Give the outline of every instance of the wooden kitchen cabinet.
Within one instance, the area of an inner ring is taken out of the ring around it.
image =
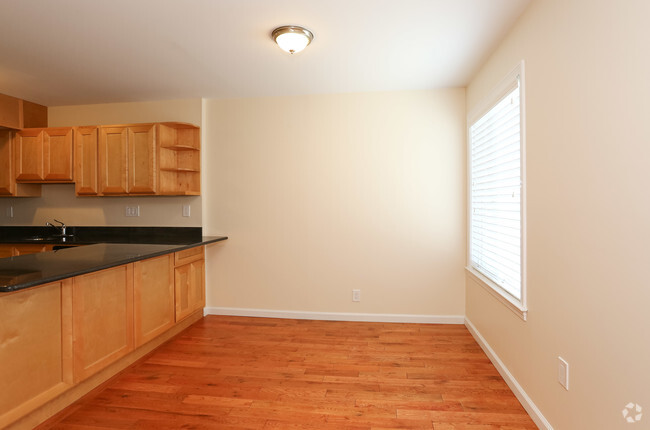
[[[0,127],[4,127],[12,129],[19,129],[23,128],[22,111],[22,103],[23,101],[17,98],[1,94],[0,95]]]
[[[60,128],[47,128],[43,130],[43,152],[44,180],[50,182],[73,182],[74,178],[73,171],[73,130],[70,126]]]
[[[37,197],[41,195],[41,184],[21,184],[16,182],[14,148],[13,143],[15,132],[7,130],[0,130],[0,196],[7,197]]]
[[[73,129],[69,127],[62,127],[58,128],[38,128],[24,129],[17,132],[14,139],[15,176],[16,182],[45,182],[64,183],[73,181]]]
[[[15,153],[13,142],[15,135],[15,131],[9,129],[21,129],[25,127],[47,127],[47,107],[6,95],[0,94],[0,197],[37,197],[41,195],[41,186],[34,184],[21,184],[16,182]]]
[[[46,106],[41,105],[6,95],[0,93],[0,128],[5,128],[18,130],[20,129],[34,127],[47,127],[47,122],[48,112]]]
[[[75,191],[76,195],[88,195],[86,196],[98,195],[99,191],[98,180],[98,145],[99,127],[95,126],[87,127],[76,127],[74,135],[74,163]]]
[[[15,293],[5,293],[0,296],[0,313],[2,320],[0,328],[0,379],[2,386],[0,393],[0,428],[3,428],[17,418],[49,401],[72,386],[73,382],[72,368],[71,287],[72,280],[66,280]]]
[[[44,176],[43,159],[43,134],[42,129],[31,129],[18,132],[15,137],[14,144],[15,170],[15,177],[17,181],[42,181]]]
[[[74,381],[78,382],[88,377],[124,356],[134,349],[133,322],[133,263],[79,276],[73,278],[72,303],[73,325]]]
[[[155,124],[144,124],[140,125],[118,126],[100,126],[99,147],[99,175],[100,193],[104,195],[149,194],[155,194],[157,189],[156,168],[156,145]]]
[[[177,322],[192,314],[197,310],[205,307],[205,272],[204,247],[200,246],[175,253],[175,318]]]
[[[93,127],[75,127],[75,170],[76,196],[107,195],[200,195],[200,128],[189,123],[157,123],[121,125],[108,125]]]
[[[174,269],[173,254],[162,256],[140,261],[134,263],[134,314],[135,344],[136,348],[142,345],[168,330],[175,324],[174,283]]]
[[[200,195],[200,166],[201,162],[200,151],[200,129],[190,124],[178,123],[160,123],[159,128],[159,170],[160,194],[181,195]]]
[[[99,190],[101,194],[108,195],[123,195],[127,193],[128,151],[127,143],[128,135],[128,130],[124,127],[113,127],[105,126],[100,128],[98,147],[98,155],[99,167],[98,171],[99,179]]]
[[[204,247],[200,246],[168,254],[17,291],[0,294],[0,364],[0,380],[3,384],[0,393],[0,428],[33,428],[35,424],[46,420],[59,410],[77,400],[202,317],[200,310],[204,305]],[[13,248],[19,244],[0,244],[0,250]]]
[[[155,194],[157,190],[156,151],[156,136],[154,123],[145,125],[135,126],[128,126],[128,185],[127,192],[130,194]]]

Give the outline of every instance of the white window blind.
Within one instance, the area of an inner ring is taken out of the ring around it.
[[[510,86],[504,88],[505,93],[487,112],[470,125],[470,176],[471,186],[470,209],[470,234],[469,254],[471,268],[476,270],[518,301],[522,301],[522,205],[521,192],[522,188],[521,161],[521,107],[519,79],[515,79]]]

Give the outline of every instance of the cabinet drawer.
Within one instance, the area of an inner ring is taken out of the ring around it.
[[[204,249],[203,245],[198,247],[192,248],[177,252],[174,254],[175,266],[178,266],[202,259],[204,258]]]

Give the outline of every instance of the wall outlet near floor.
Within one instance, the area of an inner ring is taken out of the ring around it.
[[[563,359],[562,357],[558,357],[558,382],[567,390],[569,390],[569,366],[568,362]]]
[[[125,216],[128,217],[139,217],[140,215],[140,210],[139,206],[126,206],[125,209]]]
[[[182,208],[182,216],[185,217],[190,217],[190,205],[183,205]]]
[[[352,292],[352,301],[355,302],[360,302],[361,300],[361,290],[359,289],[353,289]]]

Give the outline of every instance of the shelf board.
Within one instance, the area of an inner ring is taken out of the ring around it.
[[[199,169],[183,168],[169,168],[161,167],[160,169],[161,171],[176,172],[194,172],[199,173],[200,171]]]
[[[199,151],[200,149],[193,146],[185,145],[174,145],[170,146],[161,146],[161,148],[176,151]]]

